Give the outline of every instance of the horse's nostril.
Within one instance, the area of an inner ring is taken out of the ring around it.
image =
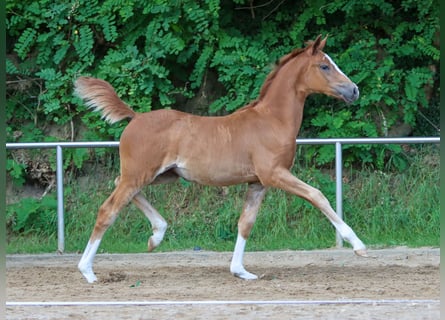
[[[354,86],[353,89],[353,96],[358,97],[359,95],[359,91],[357,86]]]

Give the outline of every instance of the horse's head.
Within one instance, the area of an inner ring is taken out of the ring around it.
[[[359,95],[359,91],[357,85],[350,80],[340,69],[330,57],[322,51],[326,43],[327,37],[321,40],[321,35],[316,38],[316,40],[308,44],[301,56],[305,55],[306,65],[304,77],[304,82],[308,93],[320,93],[329,95],[343,100],[348,103],[350,103],[358,99]]]

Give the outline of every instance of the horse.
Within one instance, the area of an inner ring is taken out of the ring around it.
[[[76,95],[85,101],[86,106],[100,112],[106,121],[113,123],[126,119],[130,120],[120,137],[120,174],[115,181],[115,189],[99,208],[94,228],[78,265],[80,271],[90,284],[98,280],[93,270],[93,262],[104,233],[116,219],[120,210],[131,201],[142,211],[151,223],[153,233],[148,240],[148,252],[153,250],[162,242],[168,223],[141,193],[141,188],[147,185],[177,181],[181,177],[185,180],[208,186],[225,186],[246,183],[248,187],[245,202],[237,225],[238,231],[229,272],[242,279],[251,280],[259,278],[245,269],[243,262],[246,242],[256,219],[258,210],[268,188],[278,188],[307,200],[325,215],[343,238],[351,244],[355,253],[360,256],[367,256],[366,247],[351,228],[337,215],[322,192],[297,178],[289,171],[294,163],[296,151],[296,139],[301,125],[305,100],[311,94],[318,93],[334,97],[349,104],[358,99],[359,89],[323,50],[327,40],[320,35],[313,41],[307,42],[304,48],[295,49],[280,59],[275,67],[266,78],[260,90],[258,98],[247,105],[228,115],[220,116],[200,116],[173,110],[157,110],[144,113],[136,112],[120,99],[111,85],[103,80],[90,77],[78,77],[74,84]]]

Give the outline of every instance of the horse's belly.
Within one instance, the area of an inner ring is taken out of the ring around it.
[[[208,167],[196,168],[190,168],[183,166],[179,166],[174,169],[175,173],[189,181],[195,182],[203,185],[224,186],[237,184],[249,182],[253,182],[258,181],[257,176],[248,170],[224,170],[220,169],[210,170],[213,169]]]

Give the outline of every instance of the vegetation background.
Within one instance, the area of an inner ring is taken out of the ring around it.
[[[212,0],[200,1],[132,0],[14,1],[6,0],[6,64],[7,78],[6,133],[8,142],[96,140],[118,140],[126,123],[106,124],[99,115],[91,112],[73,95],[73,82],[80,74],[99,77],[111,82],[121,97],[137,111],[143,112],[163,108],[172,108],[203,115],[222,115],[232,112],[257,97],[261,84],[278,58],[320,34],[329,35],[326,51],[360,88],[361,98],[352,106],[323,96],[312,96],[307,102],[300,137],[350,137],[421,136],[439,135],[439,1],[385,0],[370,1]],[[439,245],[439,159],[437,148],[393,145],[355,145],[344,147],[347,220],[367,242],[376,245]],[[228,249],[236,235],[236,221],[242,205],[244,190],[242,186],[230,188],[206,188],[182,183],[148,189],[149,197],[167,218],[171,226],[164,249],[188,248],[198,246],[214,249]],[[55,238],[54,154],[50,151],[20,151],[8,152],[6,169],[8,174],[7,225],[9,252],[53,250]],[[93,224],[96,210],[111,190],[118,163],[116,149],[74,149],[63,151],[68,184],[66,192],[68,251],[82,250]],[[268,195],[254,233],[252,249],[325,247],[333,245],[332,228],[320,213],[304,202],[274,190]],[[335,192],[331,171],[334,154],[332,146],[305,146],[298,149],[296,174],[320,189],[333,201]],[[145,244],[149,227],[139,214],[123,215],[110,234],[104,250],[139,251]]]

